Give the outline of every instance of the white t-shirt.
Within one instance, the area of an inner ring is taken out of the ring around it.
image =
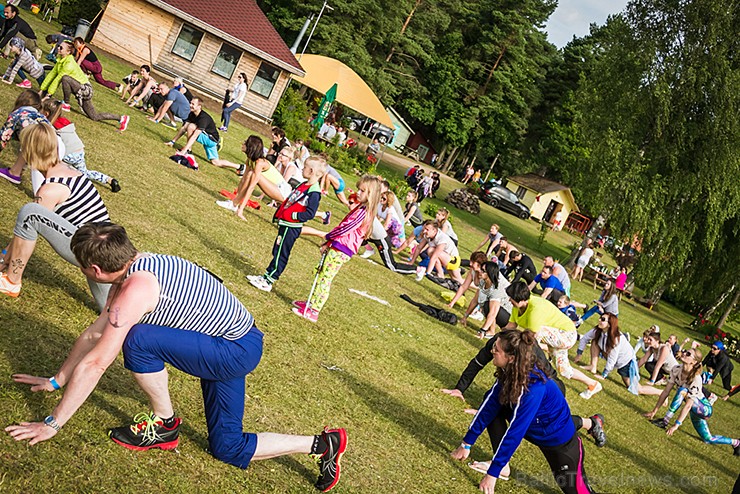
[[[435,247],[439,245],[443,245],[443,250],[452,257],[459,257],[459,251],[450,237],[440,229],[438,229],[438,233],[436,235],[433,239],[428,240],[428,244],[430,248]]]
[[[450,221],[446,220],[443,226],[443,229],[446,234],[447,235],[452,239],[457,241],[458,237],[454,231]]]
[[[590,261],[593,256],[594,252],[590,247],[586,247],[582,250],[581,254],[578,259],[578,264],[581,265],[585,267]]]
[[[478,286],[479,287],[478,296],[478,304],[484,304],[493,301],[499,301],[501,308],[505,309],[510,315],[512,310],[512,305],[505,289],[511,284],[504,276],[499,273],[498,283],[498,287],[495,287],[492,283],[489,288],[485,288],[485,281],[481,279]]]
[[[384,222],[387,220],[388,216],[395,219],[401,224],[401,220],[398,216],[395,210],[392,206],[386,207],[384,211],[379,204],[377,214],[378,218]]]

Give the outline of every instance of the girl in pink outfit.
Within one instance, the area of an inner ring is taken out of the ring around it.
[[[323,262],[319,264],[315,287],[308,301],[294,301],[294,313],[313,322],[317,321],[318,315],[328,298],[333,279],[342,267],[358,250],[361,244],[371,233],[373,220],[381,197],[380,180],[374,176],[364,175],[357,184],[357,194],[358,205],[352,209],[339,225],[324,236],[326,242],[321,245],[320,249],[323,256]]]
[[[617,290],[620,300],[625,288],[627,280],[626,268],[622,267],[619,270],[619,274],[617,275],[614,283]]]

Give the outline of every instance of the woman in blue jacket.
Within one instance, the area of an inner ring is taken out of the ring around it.
[[[524,438],[540,448],[549,463],[557,484],[566,494],[587,494],[593,492],[586,479],[583,466],[584,449],[571,418],[571,412],[565,399],[549,370],[541,370],[536,366],[534,353],[535,335],[529,331],[507,330],[501,333],[493,348],[493,362],[498,368],[496,373],[497,381],[488,393],[472,422],[460,446],[451,453],[453,458],[464,461],[469,455],[470,449],[482,432],[501,414],[506,416],[509,426],[499,444],[494,444],[494,455],[487,474],[480,483],[481,492],[493,494],[497,478]]]

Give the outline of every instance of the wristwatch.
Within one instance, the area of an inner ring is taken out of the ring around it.
[[[50,415],[44,419],[44,424],[52,428],[56,431],[59,432],[61,429],[61,427],[56,420],[54,416]]]

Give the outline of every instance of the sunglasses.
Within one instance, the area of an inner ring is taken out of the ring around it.
[[[712,346],[711,349],[714,350],[719,350],[719,348],[715,346]]]
[[[600,321],[604,322],[608,322],[609,321],[608,317],[603,317],[599,319],[601,320]]]
[[[684,350],[680,353],[685,356],[692,356],[693,358],[693,353],[690,351],[688,350]]]

